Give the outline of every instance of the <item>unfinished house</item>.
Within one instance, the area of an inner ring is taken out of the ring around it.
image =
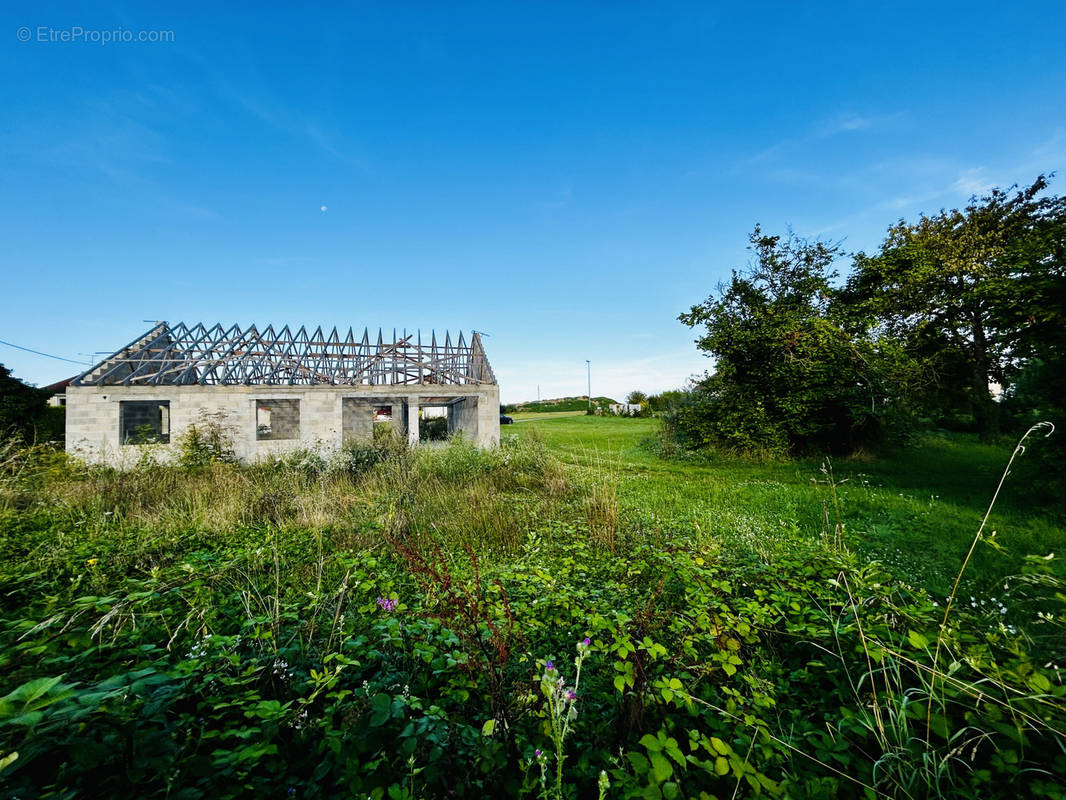
[[[376,426],[388,425],[414,445],[419,441],[419,418],[433,408],[446,417],[449,435],[459,432],[482,447],[499,443],[499,388],[477,332],[471,338],[430,335],[427,343],[419,333],[372,339],[366,329],[360,338],[349,332],[280,328],[170,324],[163,322],[72,381],[66,391],[66,442],[68,451],[94,462],[122,465],[136,461],[146,443],[165,455],[173,453],[184,431],[207,420],[223,426],[238,458],[245,461],[298,449],[328,450],[341,447],[346,440],[373,437]]]

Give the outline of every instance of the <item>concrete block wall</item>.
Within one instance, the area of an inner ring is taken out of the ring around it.
[[[406,400],[401,397],[381,396],[371,397],[342,397],[342,441],[361,438],[372,438],[375,424],[374,415],[376,409],[384,407],[391,409],[392,425],[395,429],[402,431],[404,426]]]
[[[478,398],[463,398],[452,403],[448,408],[448,431],[450,436],[460,431],[469,438],[477,440],[478,430]]]
[[[370,400],[364,400],[356,398],[342,398],[342,438],[367,438],[373,435],[373,413],[378,404]]]
[[[485,387],[483,392],[477,393],[477,413],[478,417],[477,428],[478,434],[475,440],[481,447],[492,447],[499,446],[500,440],[500,412],[499,385],[490,385]]]
[[[70,386],[67,391],[66,450],[91,462],[128,466],[137,462],[145,451],[141,445],[123,445],[120,441],[120,401],[170,401],[170,444],[150,446],[163,460],[174,456],[181,434],[206,416],[219,421],[225,428],[238,458],[247,462],[299,449],[332,450],[340,447],[346,435],[372,435],[372,426],[365,430],[355,418],[370,415],[376,405],[393,405],[393,425],[414,434],[417,443],[417,409],[423,398],[431,397],[434,406],[444,402],[462,409],[455,414],[455,429],[461,429],[482,448],[499,444],[499,388],[494,385],[447,386],[441,385],[379,386]],[[293,439],[256,440],[256,405],[259,400],[299,400],[299,435]]]

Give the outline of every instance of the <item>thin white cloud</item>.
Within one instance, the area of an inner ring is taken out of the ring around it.
[[[805,133],[785,138],[776,143],[762,149],[743,161],[737,168],[750,166],[775,160],[778,156],[791,152],[811,143],[840,135],[862,131],[867,131],[903,117],[903,112],[896,112],[881,114],[862,114],[846,111],[818,121],[808,126]]]
[[[229,82],[220,78],[217,85],[219,94],[257,120],[287,135],[303,138],[317,149],[339,162],[364,170],[369,169],[369,161],[357,146],[340,132],[326,126],[316,116],[286,107],[272,100],[266,88],[257,93],[237,89]],[[249,81],[250,84],[258,84],[258,73],[253,73],[254,80]]]
[[[1032,160],[1049,164],[1045,169],[1053,169],[1062,165],[1066,158],[1066,128],[1060,128],[1055,129],[1048,138],[1034,147],[1032,154]]]
[[[338,161],[360,169],[365,170],[369,168],[369,162],[361,153],[358,148],[335,131],[325,128],[317,121],[307,120],[303,127],[305,136],[318,148]]]
[[[838,230],[852,230],[874,217],[883,220],[885,227],[892,221],[888,216],[931,214],[949,206],[960,207],[972,198],[985,195],[995,187],[1006,188],[1019,180],[1023,183],[1035,177],[1035,167],[1018,164],[1011,170],[996,170],[1011,178],[995,179],[984,166],[952,169],[944,162],[922,159],[920,168],[915,168],[915,174],[904,179],[913,185],[914,190],[895,195],[867,206],[847,217],[821,226],[813,235],[819,235]],[[934,176],[927,175],[930,165],[934,165],[936,172],[949,174]],[[879,170],[884,166],[879,165],[875,168]]]
[[[851,113],[844,113],[821,124],[817,130],[816,138],[826,138],[840,134],[871,129],[879,119],[888,119],[889,117],[864,116]]]
[[[984,167],[978,166],[963,171],[951,185],[949,192],[964,194],[968,196],[975,196],[987,194],[996,184],[988,179],[984,174]]]
[[[51,173],[98,173],[112,187],[134,202],[159,210],[161,217],[188,218],[203,221],[220,220],[222,215],[192,199],[176,195],[162,176],[176,166],[171,139],[160,131],[161,124],[151,116],[157,112],[147,103],[122,92],[106,97],[90,97],[84,100],[75,125],[66,119],[48,118],[17,124],[0,142],[6,150],[43,163]]]

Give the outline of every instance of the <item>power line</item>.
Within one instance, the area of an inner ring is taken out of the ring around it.
[[[71,363],[77,364],[81,366],[85,366],[85,362],[78,361],[63,357],[57,356],[33,349],[25,347],[2,340],[0,340],[0,344],[31,353],[50,358]]]

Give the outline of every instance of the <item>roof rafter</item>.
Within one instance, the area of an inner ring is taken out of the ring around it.
[[[358,340],[350,327],[343,337],[335,327],[328,334],[319,326],[310,333],[302,326],[294,332],[287,325],[276,331],[271,324],[261,331],[253,325],[243,329],[237,324],[229,326],[162,322],[72,381],[75,386],[106,385],[309,385],[496,384],[496,380],[483,348],[479,332],[473,332],[469,345],[461,331],[456,341],[446,331],[442,344],[433,331],[424,345],[421,330],[386,339],[380,328],[375,344],[366,328]]]

